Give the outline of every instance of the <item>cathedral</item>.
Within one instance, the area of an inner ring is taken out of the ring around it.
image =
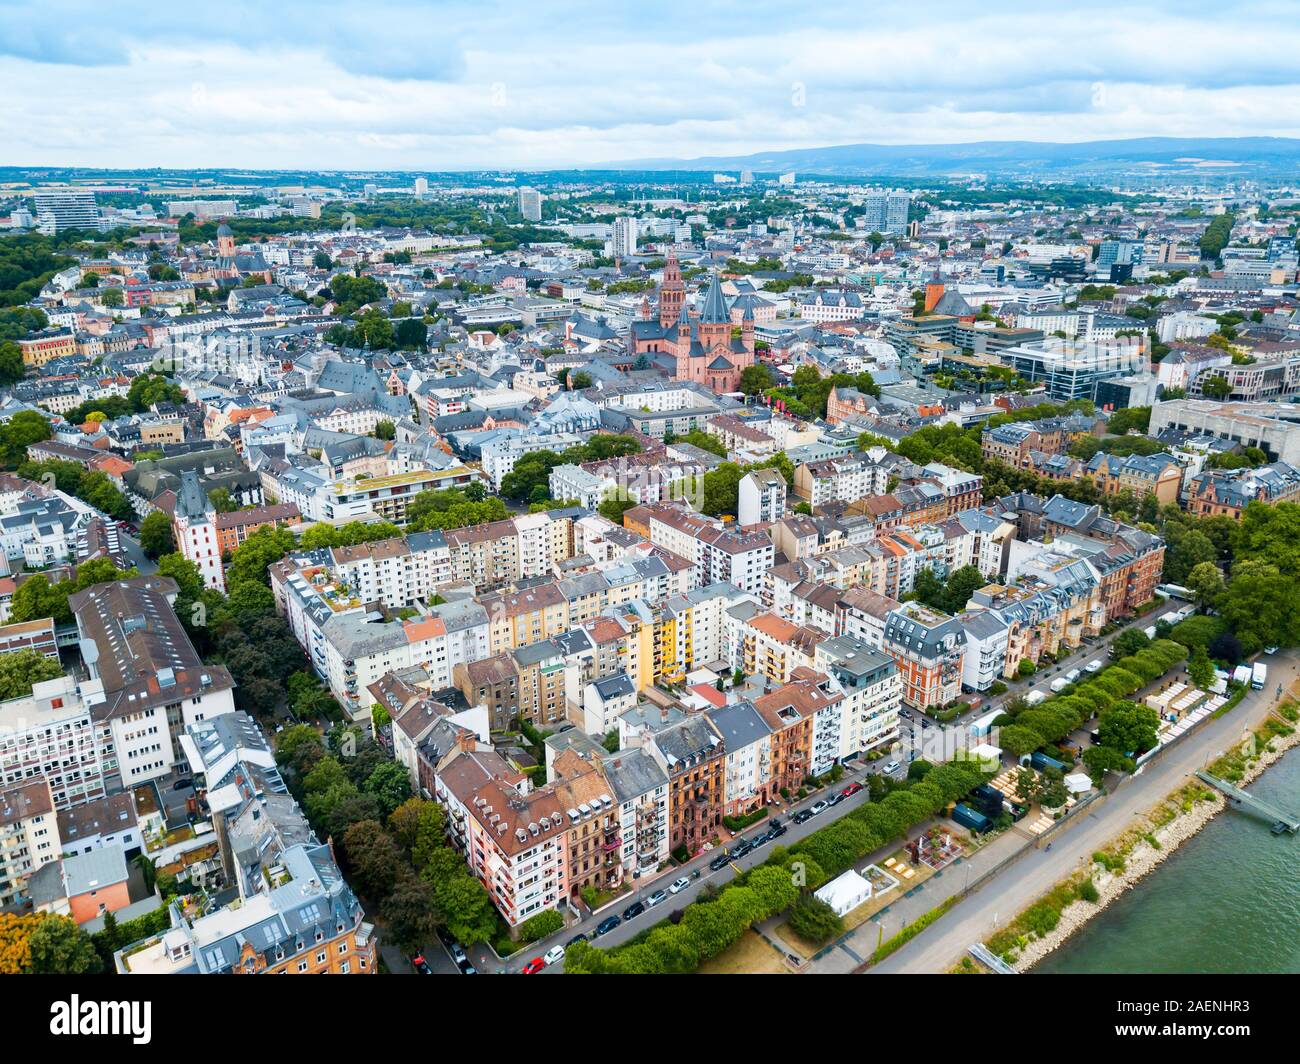
[[[668,255],[658,296],[658,320],[652,316],[648,300],[643,301],[641,319],[632,323],[630,336],[633,355],[658,353],[675,359],[674,379],[697,383],[715,392],[739,391],[741,372],[755,362],[754,317],[747,307],[740,323],[738,338],[733,338],[733,326],[718,276],[714,274],[698,314],[686,308],[686,290],[676,256]]]

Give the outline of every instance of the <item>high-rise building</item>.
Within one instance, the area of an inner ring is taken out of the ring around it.
[[[87,229],[100,230],[104,228],[102,215],[92,192],[67,190],[38,192],[34,196],[38,231],[47,235],[52,235],[68,229]]]
[[[414,182],[414,192],[417,197],[423,197],[427,195],[428,191],[428,179],[423,177],[417,177]]]
[[[541,195],[536,189],[524,186],[518,190],[519,204],[519,210],[525,220],[536,222],[541,220],[541,209],[542,199]]]
[[[863,228],[871,232],[878,232],[888,235],[900,235],[906,232],[908,224],[908,214],[911,198],[907,192],[885,191],[869,193],[864,202]]]
[[[615,219],[612,230],[612,254],[615,259],[630,257],[636,253],[638,228],[636,217],[624,216]]]

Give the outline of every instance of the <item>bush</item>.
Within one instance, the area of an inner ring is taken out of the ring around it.
[[[525,920],[519,927],[519,940],[523,943],[533,942],[546,937],[564,928],[564,919],[557,910],[547,910]]]
[[[802,939],[817,945],[823,944],[843,932],[843,921],[828,904],[810,894],[802,895],[791,911],[787,923],[791,930]]]
[[[1096,904],[1099,900],[1099,892],[1091,878],[1087,878],[1079,887],[1079,898],[1092,904]]]

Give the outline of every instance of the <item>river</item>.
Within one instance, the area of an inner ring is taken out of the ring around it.
[[[1228,808],[1149,874],[1032,970],[1036,973],[1300,973],[1300,835],[1273,836],[1261,817]],[[1296,747],[1247,788],[1289,812],[1300,813],[1300,749]]]

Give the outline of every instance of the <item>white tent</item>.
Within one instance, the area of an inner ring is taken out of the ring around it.
[[[1063,782],[1068,791],[1073,795],[1077,795],[1085,793],[1091,789],[1092,785],[1090,777],[1085,773],[1080,772],[1064,776]]]
[[[870,899],[872,894],[872,884],[855,871],[851,869],[814,892],[815,896],[830,906],[841,917]]]

